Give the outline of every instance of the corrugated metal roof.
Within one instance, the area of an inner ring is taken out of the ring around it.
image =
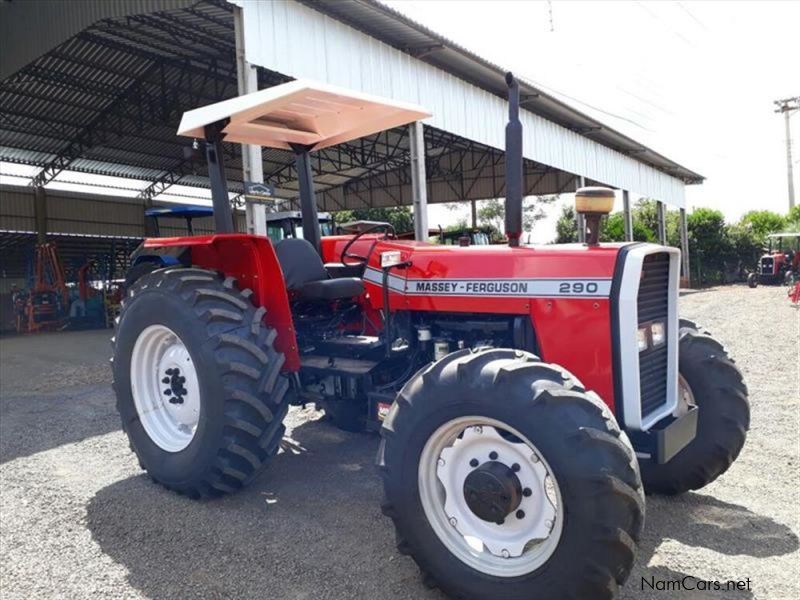
[[[164,182],[152,188],[157,195],[174,183],[197,187],[209,187],[204,159],[192,150],[192,141],[175,135],[182,111],[231,97],[237,93],[232,8],[226,0],[125,0],[110,4],[79,0],[68,5],[26,2],[0,3],[3,72],[5,76],[0,85],[0,160],[42,167],[41,181],[52,179],[62,170]],[[357,207],[411,203],[407,131],[402,127],[314,153],[312,164],[321,205],[328,210]],[[409,70],[414,56],[439,67],[439,79],[466,81],[490,91],[501,105],[500,70],[379,3],[363,0],[346,0],[333,3],[306,2],[316,9],[351,25],[407,53]],[[431,203],[502,196],[502,153],[486,144],[454,135],[447,127],[424,127]],[[292,152],[264,149],[264,175],[284,197],[295,197],[298,189]],[[528,192],[542,194],[571,190],[575,176],[527,159]],[[541,94],[531,106],[576,130],[591,122],[586,116]],[[240,146],[225,144],[226,172],[232,192],[242,192]],[[668,161],[657,165],[655,156],[645,149],[634,158],[687,181],[700,177]],[[455,97],[431,108],[451,120],[464,117],[464,99]],[[259,68],[259,86],[263,88],[292,79],[293,71],[279,72]],[[8,45],[20,35],[4,36],[9,22],[28,27],[25,41]],[[583,134],[599,140],[611,130]],[[432,41],[442,48],[422,56]],[[491,122],[480,126],[500,131],[503,125]],[[470,172],[463,167],[473,161],[480,167]],[[628,142],[607,138],[609,146]],[[16,69],[6,67],[27,57]],[[282,51],[292,53],[291,42]]]
[[[340,0],[333,2],[318,0],[298,0],[349,25],[439,68],[502,98],[506,98],[505,69],[481,57],[377,0]],[[621,152],[635,155],[637,160],[663,170],[687,183],[701,183],[704,177],[680,165],[564,102],[531,83],[521,81],[521,92],[526,109]]]

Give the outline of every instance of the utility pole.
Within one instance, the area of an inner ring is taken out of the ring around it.
[[[784,114],[785,124],[786,147],[789,206],[790,211],[795,205],[795,197],[793,175],[793,166],[791,150],[791,139],[790,116],[792,112],[800,110],[800,97],[794,97],[775,101],[774,104],[778,107],[775,112]]]

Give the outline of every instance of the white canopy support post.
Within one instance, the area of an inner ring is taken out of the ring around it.
[[[576,212],[577,235],[579,243],[585,243],[586,239],[586,235],[585,218],[583,214]],[[585,180],[584,176],[577,176],[576,181],[576,191],[581,188],[585,186]]]
[[[689,249],[688,230],[686,212],[686,208],[680,208],[680,238],[683,276],[687,287],[691,287],[691,279],[690,258]]]
[[[409,124],[409,137],[412,191],[414,230],[416,240],[428,241],[428,216],[425,159],[424,126],[420,120]]]
[[[632,214],[630,206],[629,190],[622,190],[623,198],[623,215],[624,219],[625,241],[633,241],[633,227]]]
[[[246,60],[244,38],[243,8],[233,5],[237,66],[237,72],[238,92],[240,96],[258,91],[257,70]],[[243,181],[263,184],[263,169],[262,154],[260,145],[250,144],[242,144]],[[266,206],[258,202],[252,202],[245,198],[246,223],[248,233],[265,236],[267,235],[266,221]]]
[[[656,201],[657,217],[658,240],[661,245],[666,245],[667,241],[666,228],[666,208],[664,203],[658,200]]]

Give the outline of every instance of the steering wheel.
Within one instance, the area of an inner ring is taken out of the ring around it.
[[[366,256],[361,255],[349,252],[354,243],[365,235],[380,230],[384,230],[384,235],[383,239],[388,239],[390,235],[394,238],[395,234],[394,227],[388,223],[379,223],[369,227],[358,233],[345,245],[340,255],[340,262],[348,266],[360,266],[365,265],[369,262],[369,258],[378,240],[375,239]],[[348,258],[358,262],[347,262]]]

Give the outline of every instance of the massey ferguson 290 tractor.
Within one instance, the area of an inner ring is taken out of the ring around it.
[[[800,232],[790,232],[767,235],[768,247],[767,252],[760,258],[755,272],[749,274],[747,279],[749,287],[754,288],[760,284],[773,285],[793,285],[800,277]]]
[[[114,342],[113,372],[122,425],[143,468],[164,487],[197,499],[236,492],[259,475],[279,446],[289,405],[317,402],[344,428],[381,428],[377,461],[385,489],[384,513],[395,523],[399,552],[413,556],[429,583],[458,598],[611,598],[629,575],[644,522],[645,492],[675,494],[703,487],[725,472],[741,451],[749,424],[747,391],[741,375],[721,344],[698,326],[678,318],[679,250],[646,243],[597,244],[598,223],[612,208],[612,191],[588,187],[577,194],[576,209],[586,215],[588,244],[521,246],[522,147],[518,83],[508,74],[510,118],[506,131],[506,245],[445,246],[397,239],[389,224],[377,224],[350,235],[320,237],[308,152],[430,116],[421,108],[299,80],[185,113],[178,134],[204,140],[212,188],[216,235],[146,240],[136,257],[140,275],[127,291]],[[304,236],[273,243],[266,237],[234,233],[222,161],[223,140],[294,150],[299,177]]]

